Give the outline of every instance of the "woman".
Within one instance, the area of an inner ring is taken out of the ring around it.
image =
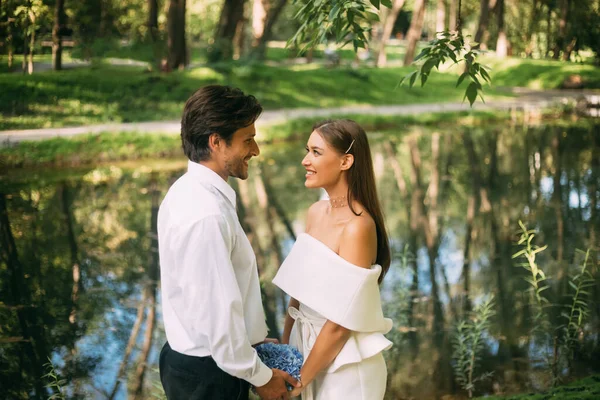
[[[382,352],[391,347],[391,342],[382,335],[391,329],[391,320],[383,318],[378,286],[390,266],[390,249],[376,190],[370,149],[365,132],[356,122],[349,120],[324,121],[315,126],[307,144],[307,154],[301,163],[306,169],[306,188],[325,188],[330,200],[318,201],[309,208],[305,233],[301,234],[273,281],[291,297],[284,327],[283,342],[297,347],[303,354],[305,361],[301,370],[302,387],[292,390],[291,396],[302,395],[302,400],[337,400],[382,399],[385,392],[387,372]]]

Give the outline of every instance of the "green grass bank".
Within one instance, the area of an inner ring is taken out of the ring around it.
[[[156,133],[132,132],[106,132],[98,134],[83,135],[67,138],[54,138],[38,141],[26,141],[0,148],[0,159],[4,160],[4,169],[9,170],[17,168],[62,167],[98,164],[114,161],[120,161],[150,158],[165,158],[182,156],[179,136]],[[408,116],[338,115],[330,118],[351,118],[360,123],[368,133],[396,130],[406,131],[415,126],[434,126],[439,127],[460,125],[465,126],[486,124],[507,119],[507,114],[502,112],[463,112],[461,113],[436,113]],[[302,118],[283,123],[267,126],[260,133],[259,139],[264,144],[285,140],[307,138],[313,125],[319,118]]]

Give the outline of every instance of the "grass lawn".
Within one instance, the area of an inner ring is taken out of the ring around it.
[[[532,89],[558,89],[568,75],[580,75],[585,85],[585,88],[600,88],[600,67],[589,64],[566,63],[561,61],[547,60],[534,60],[528,59],[510,58],[503,60],[492,58],[484,58],[482,62],[492,67],[492,75],[494,86],[515,87],[526,87]]]
[[[255,95],[266,109],[309,107],[336,107],[340,106],[432,103],[462,101],[464,89],[454,87],[459,71],[455,69],[432,74],[425,88],[409,88],[397,85],[402,77],[415,67],[393,67],[380,69],[369,67],[354,69],[348,67],[326,68],[317,64],[289,66],[272,66],[257,64],[230,63],[164,74],[146,71],[146,67],[112,66],[101,61],[91,66],[56,72],[49,71],[28,75],[0,72],[0,130],[71,126],[115,122],[129,122],[179,119],[185,101],[194,90],[201,86],[212,83],[233,85]],[[486,87],[486,100],[507,95],[496,87],[520,86],[539,89],[558,88],[566,77],[573,74],[580,74],[589,87],[600,87],[600,69],[593,66],[552,61],[509,58],[504,60],[488,57],[482,61],[492,66],[493,87]],[[138,60],[151,59],[151,48],[138,45],[130,48],[110,50],[106,57],[127,57]],[[281,60],[288,57],[290,50],[273,46],[268,49],[268,60]],[[392,46],[388,49],[389,59],[401,59],[404,54],[403,46]],[[204,59],[203,49],[193,49],[192,63]],[[352,50],[346,48],[339,51],[343,60],[354,58]],[[41,55],[39,60],[49,62],[51,55]],[[320,57],[323,50],[316,50],[315,57]],[[17,56],[15,65],[21,61]]]
[[[452,74],[433,74],[425,88],[398,87],[399,80],[413,68],[363,68],[355,70],[347,68],[330,69],[304,65],[292,67],[274,67],[262,65],[243,65],[229,64],[214,68],[202,68],[165,74],[145,72],[143,68],[106,66],[26,75],[16,74],[0,74],[0,129],[21,129],[90,124],[108,122],[123,122],[179,119],[185,101],[196,88],[213,83],[233,85],[256,96],[266,109],[309,107],[334,107],[348,105],[369,104],[374,105],[428,103],[462,100],[462,91],[454,89],[456,76]]]
[[[535,393],[506,396],[489,396],[478,398],[481,400],[547,400],[553,399],[568,400],[595,400],[600,398],[600,375],[595,375],[576,381],[567,385],[554,388],[542,393]]]
[[[150,158],[183,157],[180,146],[180,139],[178,135],[152,134],[141,132],[127,132],[113,133],[105,133],[76,136],[71,138],[54,138],[41,141],[24,141],[8,147],[0,147],[0,156],[7,170],[18,168],[37,168],[45,166],[69,166],[94,165],[110,161],[132,160]],[[354,119],[362,125],[367,132],[384,131],[400,127],[406,132],[411,125],[427,126],[459,125],[463,126],[489,123],[507,118],[507,114],[500,112],[463,112],[461,113],[449,113],[423,114],[415,116],[393,116],[347,115],[343,117]],[[260,132],[259,141],[266,143],[293,138],[307,137],[314,122],[315,118],[305,118],[266,127]]]

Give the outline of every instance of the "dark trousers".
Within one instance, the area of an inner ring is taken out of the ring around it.
[[[230,375],[219,368],[211,356],[197,357],[185,355],[172,350],[167,342],[161,351],[159,365],[161,381],[168,400],[249,400],[249,383],[243,380]]]

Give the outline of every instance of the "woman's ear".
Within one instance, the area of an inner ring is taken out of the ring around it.
[[[354,162],[354,156],[351,154],[346,154],[342,157],[341,170],[343,171],[347,170],[351,168]]]

